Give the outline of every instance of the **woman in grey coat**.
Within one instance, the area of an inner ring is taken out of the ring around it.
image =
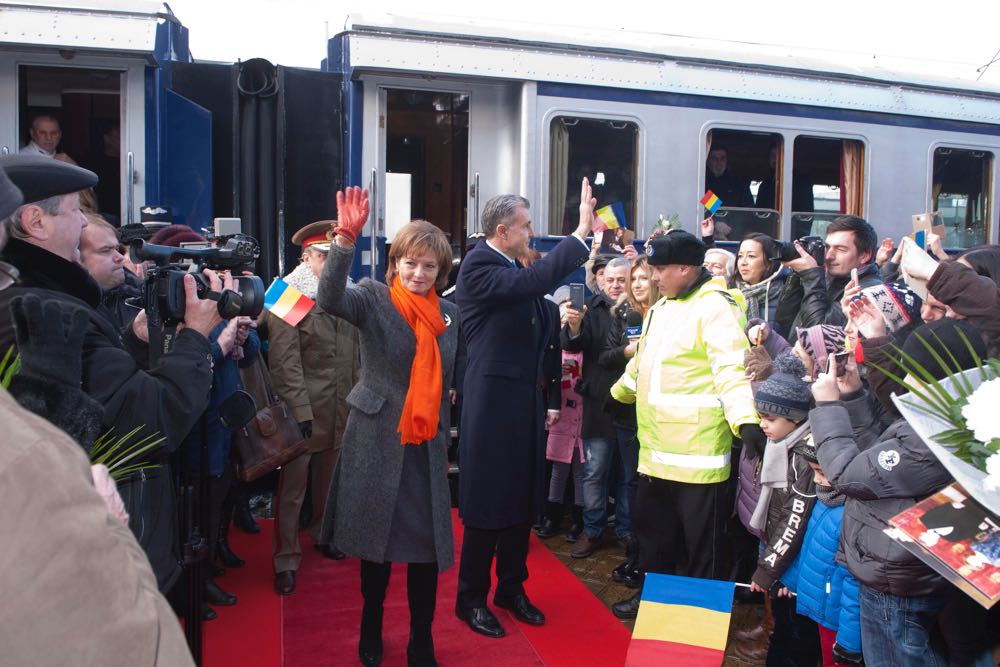
[[[393,562],[408,562],[407,587],[411,619],[408,665],[436,666],[431,635],[438,572],[454,564],[454,551],[446,455],[449,438],[449,393],[458,343],[458,308],[436,296],[435,288],[444,288],[451,265],[451,248],[441,230],[426,221],[414,221],[399,230],[388,256],[387,285],[366,279],[348,288],[348,272],[353,258],[355,238],[368,217],[368,195],[355,187],[338,194],[339,225],[320,279],[317,302],[327,312],[353,324],[361,331],[361,377],[346,399],[350,409],[343,438],[341,455],[329,491],[321,538],[361,560],[361,584],[364,601],[358,654],[363,665],[379,665],[382,657],[382,606]]]

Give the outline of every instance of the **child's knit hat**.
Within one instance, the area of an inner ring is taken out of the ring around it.
[[[809,385],[803,380],[806,370],[804,364],[790,351],[774,360],[772,374],[760,385],[755,395],[755,406],[758,412],[774,416],[783,417],[799,423],[807,418],[812,398]]]

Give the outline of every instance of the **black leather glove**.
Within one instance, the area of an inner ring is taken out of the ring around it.
[[[298,423],[300,429],[304,439],[312,438],[313,431],[312,420],[306,420]]]
[[[746,450],[748,455],[752,458],[762,457],[766,446],[767,438],[758,424],[745,424],[739,427],[740,437]]]
[[[82,346],[90,315],[84,308],[52,299],[44,302],[37,296],[29,294],[12,299],[10,306],[14,324],[17,349],[20,356],[20,374],[54,382],[79,389],[82,382]]]

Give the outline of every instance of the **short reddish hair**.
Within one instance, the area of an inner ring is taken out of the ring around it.
[[[386,277],[387,284],[391,284],[396,275],[396,261],[402,258],[419,256],[428,251],[435,256],[438,266],[438,273],[435,283],[437,289],[442,290],[447,287],[450,273],[453,255],[451,247],[444,233],[437,227],[426,220],[415,219],[400,229],[390,247],[387,264]]]

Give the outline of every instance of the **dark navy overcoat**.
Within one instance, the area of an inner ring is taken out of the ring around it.
[[[459,435],[459,511],[464,523],[474,528],[499,529],[532,520],[540,513],[544,495],[544,410],[541,391],[541,370],[543,353],[553,326],[554,312],[544,306],[543,299],[562,279],[587,261],[588,249],[577,237],[569,236],[529,268],[514,267],[504,256],[481,241],[464,259],[458,276],[456,293],[467,350],[467,366],[464,379],[464,398]]]

